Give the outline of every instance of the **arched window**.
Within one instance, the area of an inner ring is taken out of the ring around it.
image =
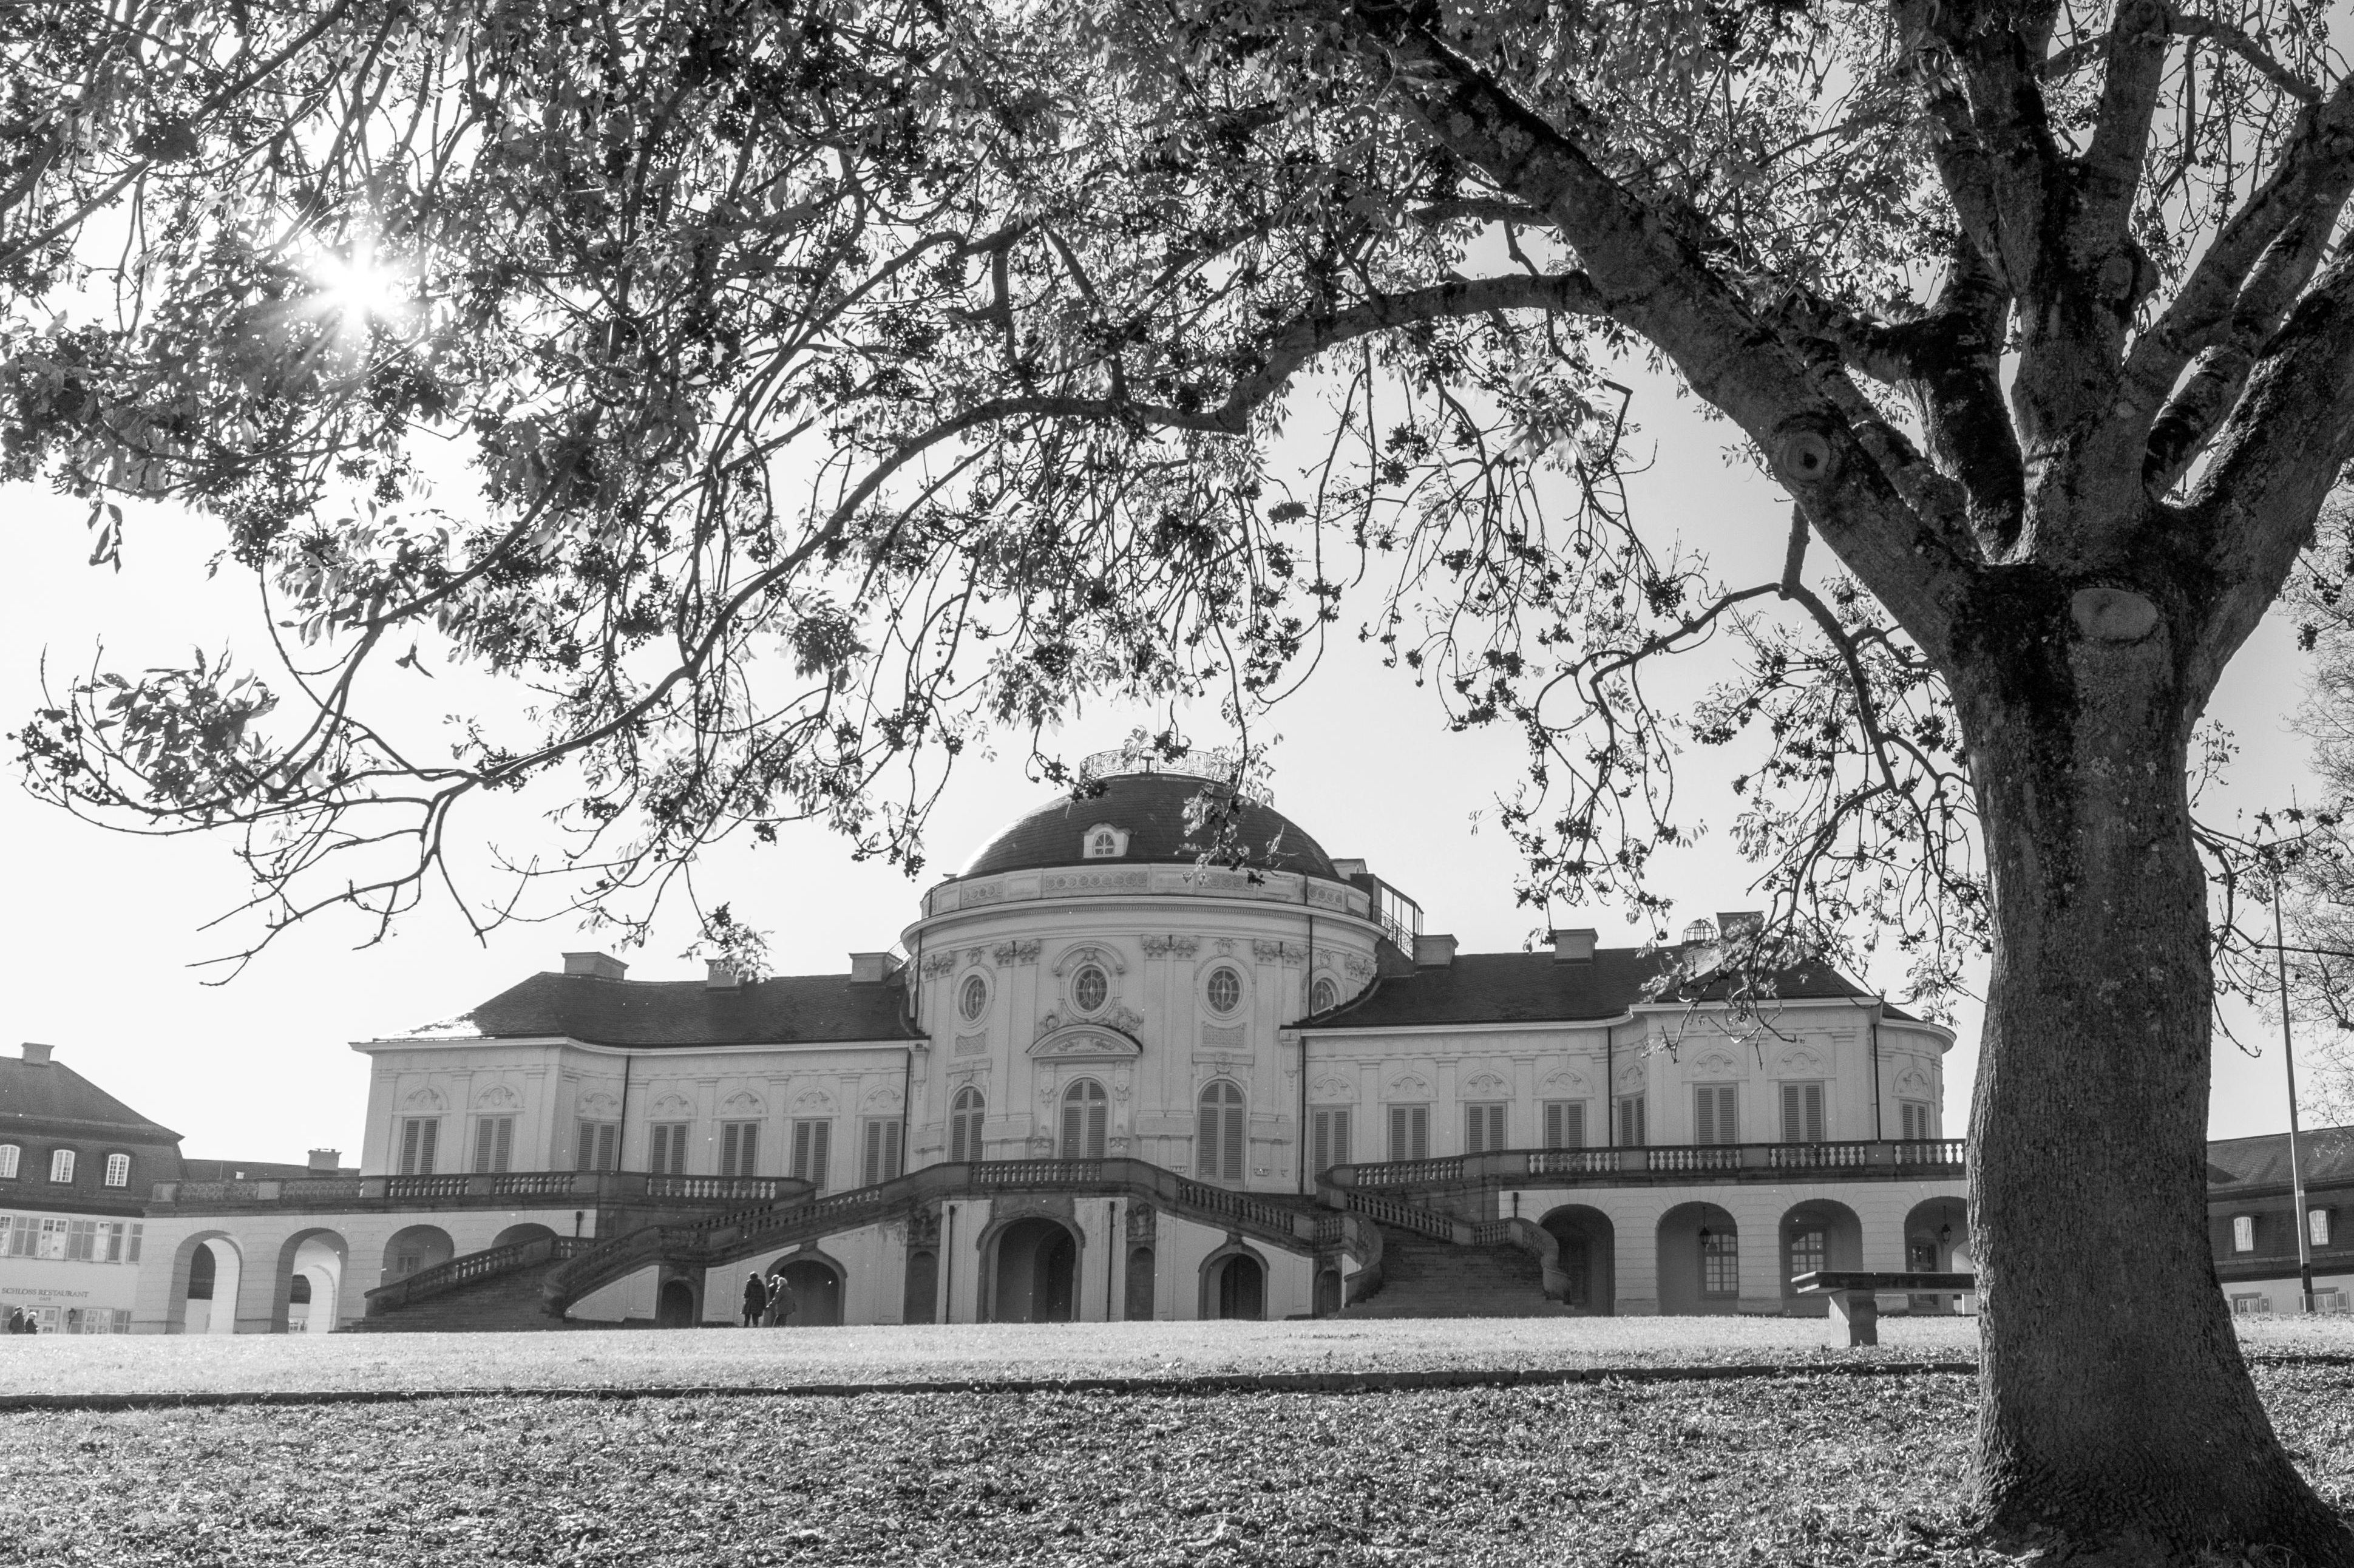
[[[69,1149],[60,1149],[53,1151],[48,1180],[53,1183],[66,1184],[74,1181],[76,1170],[76,1151]]]
[[[967,975],[960,990],[959,1007],[961,1015],[968,1021],[975,1021],[981,1018],[988,1001],[988,986],[984,977],[977,972]]]
[[[190,1300],[210,1300],[213,1297],[217,1272],[215,1256],[209,1245],[199,1244],[191,1256],[186,1298]]]
[[[1220,1078],[1204,1086],[1198,1107],[1197,1172],[1203,1179],[1236,1182],[1244,1180],[1246,1146],[1246,1122],[1244,1092],[1233,1082]]]
[[[1074,978],[1072,993],[1075,1005],[1081,1012],[1092,1014],[1103,1006],[1108,996],[1108,979],[1100,966],[1090,964],[1079,969]]]
[[[1311,1012],[1320,1014],[1329,1011],[1337,1004],[1338,998],[1337,988],[1334,982],[1329,977],[1317,979],[1311,990],[1310,1005]]]
[[[953,1162],[975,1161],[981,1159],[981,1133],[985,1107],[984,1096],[975,1088],[968,1086],[959,1090],[953,1099],[949,1120],[950,1142],[949,1160]]]
[[[1098,1160],[1105,1157],[1108,1104],[1104,1087],[1093,1079],[1082,1079],[1071,1084],[1063,1096],[1061,1157],[1066,1160],[1088,1159]]]
[[[1213,1012],[1221,1015],[1231,1014],[1240,1004],[1242,991],[1241,976],[1232,967],[1221,965],[1211,972],[1205,986],[1205,1000]]]
[[[1738,1294],[1738,1255],[1737,1233],[1729,1226],[1712,1227],[1703,1224],[1699,1231],[1701,1263],[1701,1293],[1704,1296],[1734,1296]]]
[[[290,1281],[289,1306],[308,1306],[313,1299],[311,1281],[306,1275],[297,1274]]]
[[[107,1157],[104,1167],[103,1184],[109,1188],[124,1188],[128,1185],[130,1168],[130,1156],[122,1153],[112,1153]]]
[[[21,1147],[13,1143],[0,1143],[0,1180],[13,1180],[17,1177],[21,1157]]]

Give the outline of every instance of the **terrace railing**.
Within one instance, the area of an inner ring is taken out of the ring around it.
[[[268,1208],[317,1212],[440,1207],[596,1206],[631,1202],[768,1204],[790,1201],[814,1191],[811,1182],[796,1179],[662,1175],[625,1171],[544,1171],[387,1176],[293,1177],[227,1181],[178,1181],[154,1183],[152,1201],[188,1213]]]
[[[596,1245],[593,1238],[544,1236],[462,1255],[366,1292],[366,1312],[372,1315],[455,1289],[473,1282],[578,1256]]]
[[[1808,1171],[1836,1179],[1957,1178],[1965,1174],[1965,1141],[1960,1139],[1867,1140],[1497,1150],[1472,1155],[1331,1167],[1320,1180],[1323,1184],[1358,1190],[1411,1190],[1473,1183],[1518,1184],[1534,1180],[1549,1184],[1652,1182],[1751,1171]]]

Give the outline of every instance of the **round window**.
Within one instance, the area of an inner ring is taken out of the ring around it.
[[[1311,995],[1311,1012],[1320,1013],[1329,1011],[1337,1003],[1337,989],[1331,979],[1319,979],[1313,986]]]
[[[1206,999],[1212,1010],[1221,1014],[1231,1013],[1238,1006],[1241,999],[1241,980],[1236,971],[1230,967],[1220,967],[1212,972],[1206,984]]]
[[[1078,971],[1073,981],[1073,999],[1079,1011],[1091,1013],[1103,1006],[1108,995],[1108,981],[1104,970],[1094,965],[1088,965]]]
[[[976,973],[967,976],[960,989],[959,1005],[962,1016],[968,1021],[978,1020],[986,1007],[988,997],[987,983],[981,975]]]

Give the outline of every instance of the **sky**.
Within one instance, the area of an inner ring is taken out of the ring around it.
[[[190,1157],[296,1161],[315,1147],[357,1158],[367,1068],[349,1044],[454,1015],[598,939],[563,923],[506,926],[478,940],[444,901],[428,903],[379,943],[356,917],[330,914],[292,930],[226,985],[203,965],[239,945],[209,923],[241,902],[245,884],[225,842],[139,839],[82,823],[30,798],[14,773],[0,782],[0,830],[15,848],[0,955],[14,1038],[52,1044],[60,1060],[181,1135]],[[1344,636],[1274,719],[1273,801],[1335,856],[1358,856],[1425,906],[1427,930],[1455,933],[1465,951],[1517,950],[1544,924],[1598,927],[1606,947],[1644,939],[1616,910],[1553,908],[1544,918],[1513,904],[1514,850],[1495,824],[1495,806],[1525,768],[1518,740],[1502,730],[1449,734],[1436,697]],[[86,668],[101,637],[114,668],[186,659],[191,645],[262,654],[252,585],[204,570],[217,536],[205,521],[167,508],[128,507],[123,569],[90,567],[83,506],[23,486],[0,488],[0,523],[15,568],[0,583],[0,730],[15,730],[40,702],[40,671]],[[1004,755],[960,760],[929,831],[930,870],[917,883],[883,863],[854,863],[845,842],[815,826],[784,832],[775,846],[724,845],[699,872],[708,894],[767,933],[779,973],[842,972],[850,951],[889,948],[916,915],[921,888],[952,870],[1004,823],[1050,798],[1025,772],[1018,741]],[[1657,461],[1632,490],[1638,522],[1669,521],[1727,577],[1767,581],[1779,576],[1788,503],[1772,484],[1723,455],[1732,428],[1705,420],[1662,382],[1639,378],[1632,414]],[[2305,678],[2288,628],[2263,627],[2228,673],[2212,711],[2236,733],[2242,751],[2219,805],[2223,812],[2274,804],[2306,779],[2306,743],[2285,726]],[[1655,885],[1676,899],[1675,921],[1755,906],[1747,868],[1728,845],[1730,760],[1688,757],[1684,818],[1717,826],[1692,849],[1661,860]],[[2254,1055],[2218,1043],[2211,1133],[2221,1138],[2282,1130],[2287,1118],[2275,1016],[2235,1008],[2232,1028]],[[626,958],[637,979],[689,978],[702,971],[681,955],[695,933],[682,918]],[[1947,1126],[1965,1126],[1979,1017],[1966,1006],[1947,1064]],[[1085,715],[1061,736],[1066,755],[1114,746],[1148,715],[1108,706]],[[422,723],[492,695],[466,693],[461,678],[387,692]],[[531,815],[504,805],[497,842],[524,853],[545,840]],[[1193,716],[1196,737],[1215,740],[1214,715]],[[1894,988],[1894,969],[1865,978]]]

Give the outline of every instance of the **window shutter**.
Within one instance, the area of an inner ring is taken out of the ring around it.
[[[1394,1106],[1389,1110],[1388,1158],[1394,1161],[1410,1158],[1407,1107]]]
[[[1105,1157],[1107,1150],[1108,1115],[1108,1101],[1098,1097],[1087,1106],[1087,1158],[1097,1160]]]
[[[1782,1142],[1792,1143],[1803,1141],[1804,1118],[1803,1115],[1801,1086],[1791,1082],[1781,1085]]]
[[[1587,1142],[1585,1122],[1585,1101],[1566,1102],[1563,1107],[1564,1134],[1560,1148],[1584,1148]]]
[[[438,1167],[438,1139],[440,1121],[438,1118],[423,1119],[419,1157],[417,1170],[419,1174],[431,1174]]]
[[[1061,1157],[1066,1160],[1080,1158],[1082,1153],[1082,1107],[1077,1101],[1066,1097],[1063,1108],[1061,1142]]]
[[[1428,1107],[1416,1106],[1409,1108],[1410,1140],[1411,1146],[1410,1158],[1416,1160],[1427,1160],[1428,1156]]]
[[[810,1179],[822,1189],[824,1185],[830,1164],[830,1121],[817,1121],[812,1126],[812,1155]]]
[[[1486,1118],[1486,1107],[1474,1105],[1466,1107],[1466,1128],[1464,1150],[1467,1155],[1476,1155],[1483,1152]]]
[[[734,1176],[737,1171],[738,1146],[741,1129],[737,1124],[723,1124],[721,1160],[722,1175]]]
[[[1695,1104],[1694,1141],[1700,1144],[1714,1144],[1717,1140],[1715,1127],[1715,1095],[1712,1086],[1701,1086],[1695,1092]]]
[[[1203,1179],[1214,1179],[1218,1171],[1217,1149],[1219,1128],[1217,1109],[1205,1099],[1198,1107],[1197,1128],[1197,1171]]]
[[[950,1114],[950,1161],[960,1163],[968,1161],[972,1158],[969,1145],[967,1130],[968,1118],[961,1100],[957,1109]]]
[[[1822,1142],[1826,1135],[1823,1085],[1819,1084],[1804,1085],[1805,1139],[1809,1142]]]
[[[901,1124],[896,1120],[886,1120],[883,1124],[885,1152],[882,1180],[892,1180],[901,1174]]]
[[[1231,1181],[1241,1181],[1245,1176],[1246,1141],[1246,1114],[1238,1094],[1231,1094],[1225,1110],[1224,1147],[1221,1151],[1224,1178]]]
[[[419,1171],[419,1150],[421,1139],[421,1124],[418,1119],[410,1118],[404,1122],[400,1168],[402,1175],[414,1174]]]
[[[755,1122],[742,1125],[739,1150],[739,1166],[737,1174],[749,1178],[757,1172],[758,1126]]]

